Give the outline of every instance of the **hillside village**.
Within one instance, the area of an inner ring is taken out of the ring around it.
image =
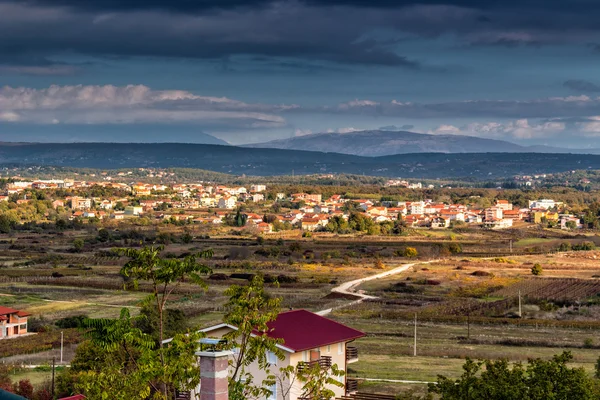
[[[131,184],[109,181],[80,181],[65,179],[46,180],[14,180],[6,186],[6,192],[0,196],[0,203],[9,204],[7,212],[24,206],[37,199],[39,192],[57,213],[70,220],[128,220],[134,218],[145,218],[145,223],[160,222],[173,223],[244,226],[260,233],[269,233],[287,230],[300,230],[305,232],[324,231],[342,233],[353,230],[363,231],[368,229],[352,229],[347,223],[353,215],[361,215],[361,219],[380,226],[379,232],[387,233],[400,223],[403,227],[440,229],[464,225],[478,226],[488,229],[502,229],[525,223],[546,224],[564,229],[582,228],[581,216],[567,213],[564,203],[548,199],[530,201],[527,208],[517,208],[507,200],[497,198],[491,207],[475,207],[462,204],[449,204],[426,199],[419,201],[378,201],[371,199],[344,198],[340,193],[326,198],[317,193],[269,193],[265,184],[254,184],[246,186],[229,186],[213,183],[160,184],[137,182]],[[400,185],[417,190],[422,187],[420,183],[409,183],[405,181],[390,181],[387,185]],[[104,195],[88,197],[75,194],[91,189]],[[238,210],[238,220],[233,220]]]

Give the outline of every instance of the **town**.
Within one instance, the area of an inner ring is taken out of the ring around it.
[[[487,207],[476,204],[452,204],[426,199],[418,201],[348,198],[338,193],[325,198],[319,193],[298,193],[272,192],[263,184],[254,184],[247,186],[228,186],[215,183],[158,184],[137,182],[128,184],[111,181],[78,181],[71,179],[32,180],[28,181],[13,179],[5,184],[5,194],[0,196],[0,201],[13,204],[5,215],[12,216],[14,223],[20,222],[18,209],[37,199],[35,194],[42,193],[46,204],[52,208],[56,217],[82,221],[140,219],[148,223],[175,223],[243,226],[260,234],[288,231],[348,233],[353,230],[363,230],[347,225],[352,213],[357,213],[370,221],[369,233],[390,233],[397,224],[407,227],[440,229],[465,225],[479,226],[488,229],[501,229],[523,224],[544,224],[562,229],[582,229],[582,216],[567,212],[570,208],[562,202],[546,199],[530,200],[525,208],[516,207],[506,199],[499,198]],[[411,184],[405,181],[395,181],[385,186],[402,186],[418,190],[423,186],[419,183]],[[231,221],[232,210],[242,210],[244,221]],[[107,193],[99,196],[81,196],[78,192]]]

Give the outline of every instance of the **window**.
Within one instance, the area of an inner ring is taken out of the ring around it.
[[[266,355],[267,363],[271,365],[277,365],[277,356],[274,352],[270,351],[267,350]]]
[[[274,385],[270,385],[268,389],[269,389],[271,393],[266,399],[269,400],[276,400],[277,398],[277,384],[272,384]]]
[[[343,346],[344,348],[344,343],[340,342],[339,344],[338,342],[338,354],[341,355],[342,355],[344,351]]]
[[[303,351],[303,360],[304,362],[308,362],[308,351],[304,350],[306,351]]]
[[[19,328],[21,329],[19,330],[26,330],[27,328],[27,324],[21,324]]]
[[[327,353],[330,353],[331,351],[331,345],[328,345],[327,348]]]

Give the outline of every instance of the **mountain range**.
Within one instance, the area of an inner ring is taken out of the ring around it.
[[[266,176],[280,175],[337,174],[343,173],[390,177],[417,178],[465,178],[471,180],[494,180],[520,175],[529,175],[587,169],[600,169],[600,155],[525,153],[418,153],[376,157],[370,157],[333,153],[293,150],[249,148],[234,146],[178,143],[0,143],[0,172],[11,173],[6,169],[12,166],[50,166],[111,169],[145,167],[168,168],[174,167],[195,168],[237,175]]]
[[[369,130],[347,133],[318,133],[254,144],[246,145],[246,147],[331,152],[371,157],[375,157],[399,154],[424,153],[484,153],[488,152],[509,153],[563,153],[586,154],[600,154],[600,149],[564,149],[545,146],[523,146],[507,141],[460,135],[436,135],[402,131]]]

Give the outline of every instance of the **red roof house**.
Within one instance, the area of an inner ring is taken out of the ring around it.
[[[0,338],[15,337],[21,335],[27,334],[27,321],[30,314],[24,311],[14,309],[7,307],[0,306]]]
[[[279,359],[273,354],[269,352],[266,357],[270,365],[277,366],[272,372],[276,371],[279,367],[288,365],[302,367],[306,365],[310,366],[318,364],[322,368],[329,368],[334,364],[345,373],[348,364],[358,361],[358,351],[356,347],[348,346],[350,342],[365,336],[365,333],[306,310],[301,309],[280,313],[274,321],[268,322],[268,332],[254,332],[254,335],[266,334],[270,337],[283,340],[277,347],[283,351],[284,359]],[[220,324],[202,330],[209,338],[220,338],[238,328],[227,324]],[[267,371],[261,370],[255,362],[247,368],[247,372],[251,373],[255,378],[265,376]],[[346,380],[344,376],[340,378],[344,384],[343,388],[331,385],[330,389],[339,397],[346,395]],[[299,400],[298,394],[302,393],[301,386],[290,391],[290,400]],[[293,381],[290,385],[300,385],[299,381]],[[277,387],[273,387],[273,391],[277,391]]]

